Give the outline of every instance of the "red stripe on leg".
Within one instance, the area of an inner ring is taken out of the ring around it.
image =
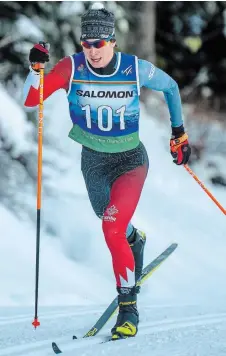
[[[126,228],[133,215],[138,203],[147,173],[147,166],[140,166],[133,170],[126,173],[118,178],[114,183],[112,187],[109,205],[106,210],[103,217],[103,230],[107,244],[112,255],[113,265],[117,286],[126,286],[131,287],[135,285],[134,261],[133,254],[126,238]]]

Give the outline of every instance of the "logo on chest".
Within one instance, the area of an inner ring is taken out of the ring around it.
[[[99,91],[91,90],[93,91],[86,90],[82,90],[78,89],[77,91],[76,89],[76,95],[84,97],[95,98],[129,98],[134,97],[135,92],[134,90],[120,91]]]
[[[122,71],[122,74],[125,74],[127,76],[130,74],[132,74],[132,65],[130,65],[130,66],[126,68],[126,69]]]
[[[80,64],[77,68],[78,73],[79,71],[80,78],[85,78],[87,75],[88,71],[86,67],[85,68],[84,64]]]

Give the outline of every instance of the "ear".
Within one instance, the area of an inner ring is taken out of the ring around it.
[[[116,41],[111,41],[110,44],[110,45],[113,49],[116,45]]]

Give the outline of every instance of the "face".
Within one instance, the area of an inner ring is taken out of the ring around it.
[[[92,47],[88,49],[84,47],[83,46],[83,51],[87,60],[88,60],[91,65],[95,68],[99,68],[106,67],[111,60],[113,56],[114,52],[115,42],[109,42],[111,41],[107,42],[105,46],[98,48]],[[91,43],[98,40],[99,39],[90,39],[86,41]]]

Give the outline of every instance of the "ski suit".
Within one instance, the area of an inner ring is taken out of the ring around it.
[[[130,222],[137,206],[148,171],[149,164],[146,150],[139,138],[139,123],[140,113],[139,102],[140,88],[144,87],[163,92],[170,112],[171,127],[178,127],[183,124],[181,109],[181,101],[177,83],[167,74],[150,63],[135,56],[122,53],[115,53],[113,58],[107,69],[95,70],[87,61],[83,52],[63,58],[45,77],[44,84],[44,100],[58,89],[64,89],[67,93],[70,115],[73,126],[69,133],[69,137],[82,145],[81,167],[91,204],[96,215],[102,219],[102,226],[106,242],[111,252],[117,287],[131,287],[135,285],[134,260],[132,252],[127,239],[133,230],[133,226]],[[24,105],[29,107],[38,105],[39,99],[39,74],[31,71],[26,80],[24,87]]]

